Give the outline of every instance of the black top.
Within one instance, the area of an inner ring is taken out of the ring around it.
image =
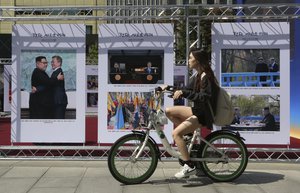
[[[193,114],[197,116],[199,120],[199,124],[204,122],[199,119],[205,119],[205,126],[209,128],[212,128],[213,120],[213,115],[212,115],[210,110],[209,103],[211,104],[214,114],[216,114],[216,110],[217,100],[219,89],[218,85],[215,83],[210,81],[206,75],[200,80],[199,79],[198,74],[191,78],[188,87],[176,88],[178,90],[182,90],[183,93],[182,96],[183,97],[194,102],[194,106],[192,108]],[[197,81],[201,81],[201,87],[199,91],[196,90],[196,83]]]
[[[53,118],[52,115],[52,107],[54,103],[52,89],[54,85],[58,84],[58,82],[57,78],[55,78],[51,79],[46,72],[37,68],[35,68],[32,74],[31,81],[31,85],[37,88],[37,91],[34,93],[30,93],[29,104],[30,118],[33,119],[46,119]]]
[[[39,104],[47,106],[53,105],[53,101],[51,95],[52,86],[53,86],[58,83],[58,82],[57,78],[53,79],[50,79],[47,73],[44,71],[37,68],[35,68],[32,74],[31,81],[31,85],[37,88],[38,88],[38,92],[34,93],[30,93],[32,94],[30,96],[33,103]]]
[[[256,65],[255,72],[269,72],[269,68],[267,64],[263,62],[261,63],[257,63]],[[267,77],[265,76],[261,76],[260,79],[260,81],[266,81]]]
[[[263,130],[266,131],[275,131],[276,129],[275,124],[275,120],[274,116],[270,113],[269,113],[266,115],[265,116],[261,122],[261,123],[265,123],[265,126]]]

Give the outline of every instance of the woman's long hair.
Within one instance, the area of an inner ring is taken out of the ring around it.
[[[192,49],[191,48],[190,53],[192,53],[196,60],[199,66],[203,72],[205,72],[207,77],[210,81],[212,83],[216,85],[218,85],[218,82],[214,74],[214,73],[211,68],[209,60],[209,56],[207,52],[203,50],[197,49]],[[201,82],[201,76],[199,75],[196,82],[195,89],[199,91],[202,85]]]

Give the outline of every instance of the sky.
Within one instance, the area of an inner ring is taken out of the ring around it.
[[[299,131],[297,132],[300,133],[300,88],[299,84],[300,80],[300,36],[296,34],[300,34],[300,21],[299,19],[295,21],[295,48],[294,55],[291,61],[291,66],[290,71],[291,69],[290,78],[290,84],[291,88],[290,90],[291,96],[290,100],[291,98],[290,104],[291,116],[290,121],[291,119],[291,129],[295,129]],[[293,136],[299,138],[300,138],[300,134],[299,136]]]

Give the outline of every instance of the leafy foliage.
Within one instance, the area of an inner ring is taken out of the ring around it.
[[[249,96],[241,95],[234,95],[230,98],[232,98],[233,105],[240,108],[240,111],[242,115],[250,115],[255,116],[262,115],[262,109],[265,107],[270,107],[270,109],[271,113],[275,115],[279,115],[280,109],[280,96],[278,95],[253,95]]]
[[[98,63],[98,47],[97,43],[93,43],[95,44],[91,44],[88,49],[87,52],[87,60],[90,61],[94,61],[89,63],[91,64],[93,64],[97,65]]]

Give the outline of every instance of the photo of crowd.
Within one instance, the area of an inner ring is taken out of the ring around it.
[[[161,104],[157,103],[154,99],[151,92],[109,92],[107,96],[107,126],[108,130],[129,130],[138,128],[142,125],[147,125],[148,121],[148,117],[151,109],[155,109],[159,105],[164,105],[163,101],[161,101]]]

